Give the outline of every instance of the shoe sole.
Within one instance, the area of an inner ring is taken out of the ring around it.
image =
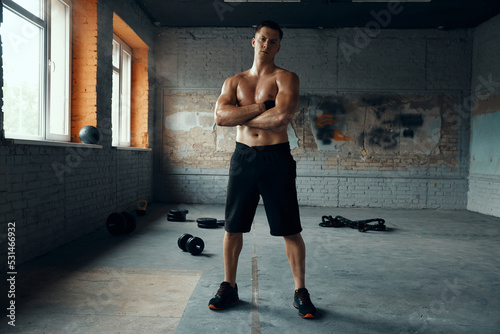
[[[315,317],[315,315],[309,313],[305,315],[299,313],[299,316],[304,319],[314,319]],[[294,308],[298,310],[298,306],[297,308],[294,304],[293,306]]]
[[[239,300],[235,301],[234,301],[227,304],[223,307],[222,308],[218,308],[212,304],[209,304],[209,309],[217,311],[222,310],[223,310],[229,306],[235,304],[239,302]]]

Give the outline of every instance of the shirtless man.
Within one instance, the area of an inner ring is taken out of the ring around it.
[[[296,173],[296,164],[290,152],[287,129],[299,104],[299,79],[295,74],[275,66],[274,59],[280,48],[280,42],[283,34],[278,24],[266,20],[257,26],[252,43],[254,50],[254,61],[251,69],[229,78],[225,81],[215,107],[215,121],[218,126],[237,126],[236,147],[231,160],[225,213],[226,219],[223,249],[225,278],[216,295],[209,302],[209,309],[220,310],[239,300],[236,282],[238,260],[243,244],[243,234],[250,231],[260,196],[262,196],[270,228],[271,235],[284,237],[286,253],[295,283],[295,290],[293,306],[299,310],[299,315],[303,318],[314,318],[316,310],[305,287],[305,245],[300,233],[301,228],[295,183]]]

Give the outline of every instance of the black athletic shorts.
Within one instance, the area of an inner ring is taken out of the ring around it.
[[[261,195],[263,201],[270,228],[271,235],[278,236],[286,236],[296,234],[302,231],[299,212],[295,179],[296,179],[296,163],[291,154],[288,142],[280,144],[265,146],[256,146],[250,147],[236,141],[236,147],[231,159],[225,211],[225,230],[233,233],[250,232],[255,213]]]

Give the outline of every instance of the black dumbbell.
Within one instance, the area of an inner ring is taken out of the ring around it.
[[[193,255],[197,255],[201,254],[204,249],[204,243],[202,239],[198,237],[195,237],[187,233],[181,235],[178,239],[178,245],[181,250],[191,253]]]
[[[133,215],[125,211],[121,213],[111,213],[108,217],[106,223],[107,230],[110,234],[115,236],[123,234],[128,234],[134,231],[136,227],[136,219]]]

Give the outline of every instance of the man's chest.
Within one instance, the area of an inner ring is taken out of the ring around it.
[[[237,91],[236,93],[239,105],[243,106],[252,104],[257,103],[261,103],[267,100],[274,100],[278,92],[278,86],[274,77],[268,79],[252,80],[241,80],[238,84]]]

